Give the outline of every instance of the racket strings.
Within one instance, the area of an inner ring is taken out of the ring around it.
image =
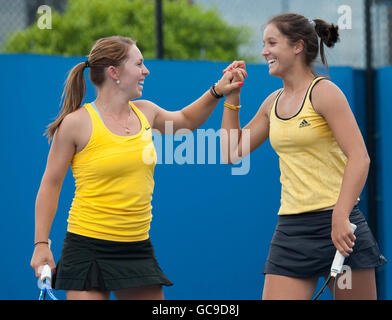
[[[51,287],[50,284],[46,283],[46,281],[42,284],[42,288],[40,293],[39,300],[45,300],[47,295],[53,300],[58,300],[55,296]]]
[[[332,277],[330,274],[324,284],[319,291],[312,300],[317,300],[319,297],[323,292],[325,288],[328,284]]]
[[[334,279],[333,286],[332,295],[334,301],[336,298],[336,290],[337,276],[333,276],[330,274],[325,282],[319,291],[312,300],[317,300],[323,292],[327,285],[328,285],[332,278]]]

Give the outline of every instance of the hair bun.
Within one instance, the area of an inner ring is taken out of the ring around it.
[[[315,29],[318,35],[326,46],[328,47],[332,47],[340,40],[339,37],[339,33],[338,31],[339,27],[333,24],[330,24],[320,19],[313,19],[316,23],[316,25]]]
[[[339,35],[338,31],[339,27],[332,24],[331,23],[329,30],[329,36],[326,42],[324,43],[329,47],[333,47],[339,40]]]

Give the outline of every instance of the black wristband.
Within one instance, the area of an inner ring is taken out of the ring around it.
[[[35,243],[34,242],[34,247],[39,244],[45,244],[49,245],[49,242],[47,241],[39,241]]]
[[[217,94],[216,90],[215,92],[215,88],[216,84],[215,84],[211,86],[210,91],[211,95],[215,97],[216,99],[220,99],[224,96],[222,95]]]

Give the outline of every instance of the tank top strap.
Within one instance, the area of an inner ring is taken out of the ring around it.
[[[98,109],[96,107],[94,102],[92,102],[84,104],[84,106],[89,113],[92,121],[95,123],[96,122],[100,119],[100,115]]]
[[[324,76],[317,76],[312,82],[308,89],[306,96],[305,101],[306,104],[311,103],[311,101],[310,99],[312,91],[315,85],[320,81],[327,78]]]
[[[271,107],[270,115],[274,115],[272,116],[276,117],[276,113],[275,108],[276,110],[276,105],[280,97],[283,92],[283,88],[281,88],[275,98],[274,101],[272,108]]]
[[[95,136],[98,132],[102,132],[103,128],[104,125],[99,112],[94,102],[89,102],[91,103],[85,103],[84,106],[88,112],[89,113],[92,124],[92,132],[91,137]]]
[[[146,128],[150,128],[150,124],[148,120],[141,110],[138,108],[136,106],[133,102],[129,101],[129,104],[134,111],[138,117],[141,123],[142,127]]]
[[[89,102],[91,103],[86,103],[85,106],[90,115],[90,116],[92,123],[92,128],[91,139],[94,140],[106,135],[108,130],[105,125],[103,121],[102,117],[95,103],[93,102]]]

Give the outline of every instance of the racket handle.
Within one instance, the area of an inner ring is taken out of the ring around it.
[[[39,280],[38,281],[38,285],[41,289],[43,284],[46,280],[46,284],[50,286],[51,286],[51,283],[52,275],[50,266],[47,264],[43,265],[45,266],[39,267],[42,268]]]
[[[52,277],[51,270],[51,269],[49,265],[47,264],[45,264],[42,269],[40,278],[42,281],[47,279],[51,280],[51,275]]]
[[[342,269],[345,258],[337,249],[335,255],[331,268],[331,276],[335,277],[342,272]],[[354,233],[357,227],[355,224],[350,223],[352,232]]]

